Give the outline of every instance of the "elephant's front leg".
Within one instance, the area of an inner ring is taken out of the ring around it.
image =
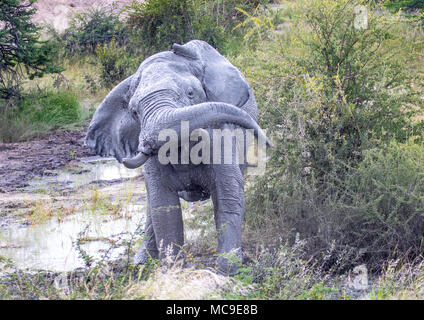
[[[216,227],[218,232],[218,271],[222,273],[232,275],[236,273],[238,265],[242,263],[241,239],[242,223],[245,205],[242,171],[238,165],[222,165],[214,165],[215,181],[215,187],[212,193],[212,198],[214,205]]]
[[[149,212],[149,207],[148,210],[144,230],[144,240],[140,248],[137,252],[134,258],[134,264],[145,264],[149,258],[154,258],[152,259],[158,258],[158,252],[151,216]]]
[[[160,174],[156,168],[152,168],[153,166],[146,166],[145,170],[148,177],[146,180],[146,187],[149,200],[149,212],[157,247],[159,251],[159,257],[162,259],[167,253],[171,253],[175,257],[184,243],[184,236],[182,214],[178,193],[168,187],[160,177]]]

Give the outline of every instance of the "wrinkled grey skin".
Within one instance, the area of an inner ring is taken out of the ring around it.
[[[190,201],[204,200],[212,196],[214,207],[216,227],[218,231],[218,253],[224,253],[218,257],[218,270],[225,274],[234,274],[238,268],[234,262],[242,262],[241,244],[241,229],[245,203],[244,198],[243,175],[245,164],[212,164],[162,165],[157,157],[158,150],[163,143],[158,141],[158,134],[161,129],[173,128],[178,132],[182,120],[190,120],[190,132],[197,128],[202,128],[210,132],[214,128],[234,128],[239,127],[253,129],[258,136],[264,134],[257,124],[257,107],[253,93],[242,74],[212,47],[203,41],[193,40],[184,45],[174,44],[172,50],[158,53],[150,57],[143,62],[136,73],[120,83],[111,91],[98,108],[91,122],[86,138],[86,144],[98,154],[104,156],[113,156],[131,169],[144,164],[145,181],[148,195],[148,212],[145,227],[145,240],[135,258],[135,263],[145,263],[149,257],[162,257],[165,249],[170,247],[175,255],[184,242],[184,234],[180,198]],[[228,259],[225,254],[231,252],[236,260]],[[233,147],[233,160],[237,155]]]

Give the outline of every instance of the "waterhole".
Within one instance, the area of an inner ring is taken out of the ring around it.
[[[67,271],[86,266],[88,256],[97,261],[115,259],[124,253],[130,239],[134,239],[140,232],[145,219],[146,197],[144,183],[141,169],[129,170],[115,160],[93,158],[82,159],[78,164],[57,171],[48,173],[44,176],[31,181],[27,187],[19,193],[4,195],[0,201],[1,208],[0,223],[0,257],[9,258],[18,269],[39,269],[53,271]]]

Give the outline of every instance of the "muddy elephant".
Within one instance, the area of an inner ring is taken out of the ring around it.
[[[235,274],[238,264],[242,262],[241,238],[242,220],[245,206],[244,197],[244,171],[247,163],[236,162],[237,152],[235,146],[230,150],[232,162],[216,161],[197,163],[183,163],[179,154],[177,163],[163,163],[158,155],[165,142],[159,138],[163,130],[174,130],[180,138],[176,149],[180,154],[187,145],[183,145],[181,122],[189,123],[189,134],[199,129],[211,135],[211,148],[217,142],[213,135],[213,129],[250,130],[258,137],[262,137],[269,143],[257,122],[257,106],[253,92],[242,73],[205,41],[193,40],[183,45],[174,44],[171,50],[158,53],[148,58],[141,64],[136,73],[121,82],[111,91],[97,109],[90,124],[86,138],[86,145],[102,156],[112,156],[129,168],[134,168],[144,165],[144,173],[148,199],[148,209],[144,233],[145,239],[134,259],[135,263],[145,263],[149,257],[160,258],[165,254],[165,250],[176,254],[184,243],[184,234],[180,198],[190,201],[204,200],[211,197],[214,205],[214,214],[218,236],[218,271],[225,274]],[[191,139],[187,148],[194,147]],[[228,150],[220,155],[228,155]]]

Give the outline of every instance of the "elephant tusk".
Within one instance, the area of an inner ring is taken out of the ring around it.
[[[134,169],[139,167],[143,165],[149,158],[149,156],[141,152],[134,157],[132,158],[124,158],[122,161],[125,167],[129,168],[130,169]]]

